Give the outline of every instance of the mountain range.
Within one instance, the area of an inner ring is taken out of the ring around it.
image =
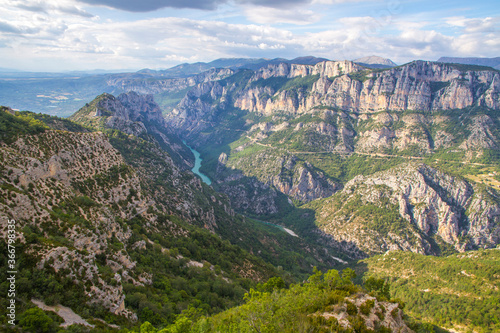
[[[164,70],[157,70],[145,69],[135,72],[111,73],[99,70],[86,72],[44,73],[35,73],[19,71],[5,70],[0,71],[0,101],[4,104],[16,109],[25,110],[34,110],[53,115],[67,117],[84,104],[91,101],[94,97],[104,92],[114,94],[124,93],[132,90],[141,93],[154,94],[162,109],[170,109],[178,100],[164,99],[162,95],[175,91],[185,94],[185,89],[193,86],[201,81],[214,79],[206,77],[208,72],[217,72],[221,69],[236,70],[242,68],[255,70],[271,64],[287,63],[304,64],[315,64],[326,59],[307,56],[289,60],[280,58],[272,59],[258,58],[220,59],[207,63],[183,64]]]
[[[500,57],[490,58],[486,58],[470,57],[466,58],[452,57],[442,57],[437,60],[438,62],[453,63],[463,64],[470,65],[486,66],[495,68],[496,69],[500,69]]]
[[[128,330],[177,332],[224,331],[231,327],[236,331],[370,331],[432,332],[444,330],[488,332],[499,330],[497,303],[500,271],[497,256],[500,239],[500,117],[500,72],[494,68],[469,64],[417,61],[400,66],[386,60],[370,57],[345,62],[306,57],[287,61],[279,59],[223,59],[207,64],[181,65],[166,71],[150,71],[85,78],[86,93],[102,89],[67,119],[3,107],[0,113],[1,189],[0,212],[17,223],[19,272],[18,279],[19,326],[28,331],[35,316],[55,330],[63,319],[50,312],[35,313],[37,301],[50,306],[66,305],[83,318],[96,331]],[[207,185],[191,171],[197,160],[212,185]],[[7,263],[6,251],[2,251],[1,261]],[[440,308],[441,302],[454,305]]]

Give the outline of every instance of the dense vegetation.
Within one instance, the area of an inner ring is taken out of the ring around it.
[[[406,304],[405,312],[417,320],[427,321],[443,327],[460,329],[466,326],[469,331],[482,332],[495,332],[500,330],[500,251],[496,249],[474,251],[443,257],[425,256],[408,252],[391,252],[386,255],[374,257],[364,260],[370,276],[385,279],[390,282],[390,296],[399,298]]]
[[[171,332],[344,332],[391,332],[389,328],[382,323],[387,316],[393,317],[395,321],[399,321],[399,330],[405,325],[401,320],[401,314],[397,305],[389,302],[399,302],[395,300],[389,301],[387,291],[388,286],[383,280],[371,279],[366,281],[365,288],[373,297],[365,297],[362,286],[351,283],[355,275],[353,270],[348,268],[343,270],[341,274],[335,270],[330,270],[324,274],[314,267],[314,274],[301,284],[291,285],[286,289],[284,281],[279,278],[272,278],[267,282],[259,285],[244,295],[245,304],[240,306],[210,317],[205,317],[191,310],[184,313],[177,319],[176,323],[163,329],[158,329],[146,323],[141,327],[141,331],[162,333]],[[421,325],[413,323],[409,326],[419,332],[434,332],[432,325]],[[372,327],[368,329],[366,321],[369,314],[375,314],[377,319]],[[341,323],[335,316],[345,314],[346,322]],[[356,300],[361,299],[361,303]],[[390,305],[392,310],[388,310]]]
[[[13,142],[19,135],[34,134],[40,133],[45,131],[49,127],[40,121],[23,113],[17,112],[11,114],[6,107],[0,107],[0,140],[4,141],[7,143]]]

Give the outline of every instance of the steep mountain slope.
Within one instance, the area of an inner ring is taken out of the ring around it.
[[[193,300],[201,290],[188,289],[185,296],[170,294],[171,303],[160,302],[159,297],[172,293],[159,284],[186,283],[200,272],[198,266],[219,267],[215,274],[209,270],[205,272],[224,285],[228,278],[234,281],[241,278],[264,279],[277,272],[273,267],[220,239],[191,225],[197,225],[214,230],[225,224],[235,223],[234,216],[224,197],[203,186],[198,178],[181,171],[160,147],[117,132],[110,138],[99,132],[73,132],[61,130],[52,130],[29,114],[13,116],[2,110],[2,124],[14,124],[36,134],[21,135],[13,133],[16,137],[3,138],[2,151],[1,211],[5,218],[1,220],[4,228],[8,219],[14,219],[19,240],[18,261],[23,263],[18,278],[27,279],[34,274],[38,274],[33,282],[26,281],[23,294],[24,303],[30,300],[24,297],[41,297],[52,303],[62,301],[82,312],[86,304],[95,304],[94,316],[104,316],[106,311],[134,320],[159,316],[164,305],[166,310],[157,322],[169,321],[182,307],[180,299]],[[127,299],[135,293],[142,293],[153,286],[157,298],[141,305]],[[72,291],[64,295],[50,288],[63,287]],[[231,297],[237,301],[239,292],[232,288]],[[219,307],[227,306],[220,291]],[[147,268],[150,264],[158,265],[162,262],[163,268]],[[218,254],[214,257],[217,247],[223,249],[224,255]],[[136,163],[126,162],[135,154]],[[142,310],[149,306],[149,314]],[[4,237],[7,229],[1,228]]]
[[[313,231],[325,238],[324,243],[341,248],[355,258],[397,247],[417,252],[439,254],[454,248],[461,251],[479,247],[492,247],[499,242],[496,192],[500,141],[498,130],[499,86],[500,75],[495,69],[418,61],[386,70],[368,70],[351,62],[338,62],[321,62],[314,65],[273,65],[254,71],[241,71],[223,80],[201,84],[191,89],[173,111],[166,116],[167,123],[201,152],[204,160],[203,171],[214,180],[214,188],[227,194],[236,210],[288,224],[298,230],[314,229],[314,222],[320,225],[320,230]],[[362,189],[365,178],[353,178],[358,175],[367,175],[387,169],[385,174],[373,175],[373,186]],[[389,169],[408,161],[426,162],[417,168]],[[402,179],[407,179],[408,188],[429,189],[418,194],[398,188]],[[332,200],[345,209],[338,211],[334,217],[324,203]],[[464,193],[449,190],[457,183],[458,175],[467,179],[463,183]],[[295,212],[292,203],[299,205],[312,202],[302,207],[303,213]],[[482,188],[474,183],[481,181],[493,187]],[[351,184],[358,189],[348,193]]]
[[[5,217],[2,221],[2,235],[6,237],[8,219],[15,219],[19,245],[17,252],[21,282],[19,314],[31,306],[30,298],[39,298],[50,304],[62,303],[97,325],[105,325],[91,318],[96,317],[125,326],[148,320],[156,325],[165,325],[174,321],[179,313],[191,306],[204,313],[217,312],[240,302],[243,292],[258,281],[264,281],[273,276],[282,276],[289,280],[299,278],[311,270],[311,265],[330,266],[340,263],[321,247],[271,226],[267,226],[235,214],[225,196],[216,192],[188,170],[182,155],[185,148],[172,150],[172,156],[164,147],[174,146],[178,140],[164,129],[158,107],[149,97],[130,93],[115,97],[104,94],[77,112],[73,118],[86,127],[68,120],[3,108],[0,115],[2,165],[0,187],[2,196],[0,210]],[[1,256],[2,263],[7,261],[6,249]],[[282,266],[278,270],[268,262]]]
[[[192,167],[193,162],[191,154],[188,149],[176,136],[171,134],[165,126],[165,122],[159,107],[153,99],[152,95],[140,95],[135,92],[129,92],[115,97],[109,94],[103,94],[99,96],[72,115],[68,119],[95,130],[103,130],[108,128],[115,129],[128,134],[139,137],[143,137],[160,145],[179,164]]]
[[[317,210],[317,222],[321,229],[338,240],[354,244],[364,252],[372,255],[390,250],[399,249],[425,254],[438,254],[446,249],[447,243],[459,251],[481,247],[494,247],[500,243],[500,201],[494,190],[453,177],[423,164],[404,164],[394,168],[368,176],[357,176],[345,184],[344,189],[327,199],[310,204]]]

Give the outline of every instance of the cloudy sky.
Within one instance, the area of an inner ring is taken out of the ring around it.
[[[0,0],[0,67],[32,71],[54,71],[104,69],[162,69],[186,62],[209,61],[223,57],[282,57],[290,59],[299,56],[311,55],[331,59],[350,59],[370,55],[377,55],[388,58],[400,64],[416,59],[437,60],[440,56],[481,57],[500,57],[500,8],[498,1],[396,0],[123,0]]]

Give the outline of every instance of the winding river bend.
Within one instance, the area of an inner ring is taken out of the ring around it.
[[[202,173],[201,173],[199,169],[200,169],[202,160],[200,153],[191,147],[184,141],[183,142],[191,151],[194,154],[195,158],[195,164],[193,168],[192,167],[192,172],[200,177],[207,185],[211,185],[211,181],[209,177]],[[278,228],[287,233],[295,237],[299,236],[296,234],[291,230],[282,226],[278,225],[252,218],[252,220],[265,224]]]
[[[200,170],[202,159],[200,153],[191,147],[184,141],[183,142],[191,151],[194,154],[195,158],[195,164],[191,171],[200,177],[202,181],[208,185],[211,185],[211,181],[209,177],[204,174],[200,172]]]

